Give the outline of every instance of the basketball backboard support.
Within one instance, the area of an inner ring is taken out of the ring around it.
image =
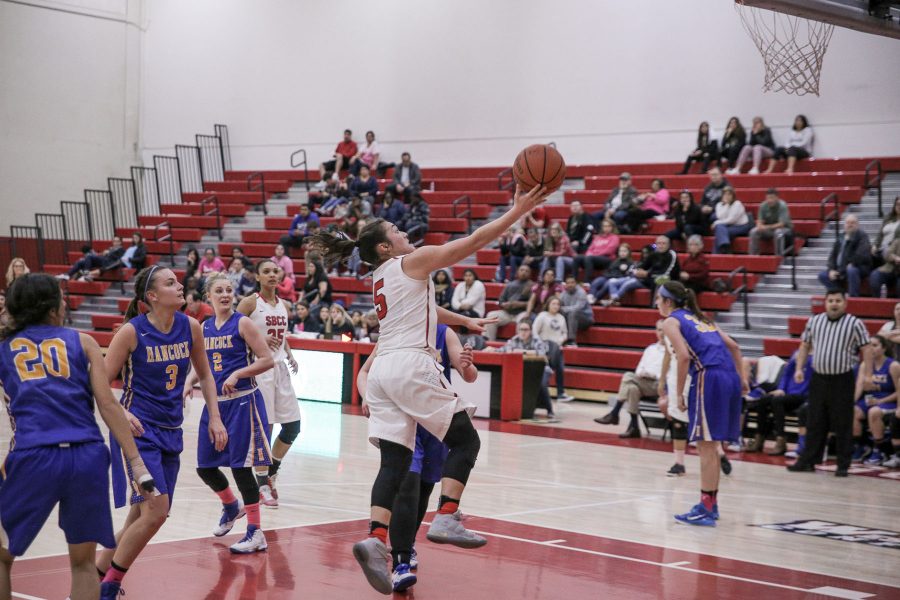
[[[783,13],[852,29],[866,33],[900,39],[900,1],[874,0],[743,0],[744,5]],[[874,14],[870,15],[870,7]]]

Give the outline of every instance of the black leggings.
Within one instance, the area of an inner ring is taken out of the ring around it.
[[[240,468],[232,468],[232,473],[240,493],[245,506],[259,503],[259,488],[251,467],[242,467]],[[228,488],[229,484],[226,476],[219,468],[213,467],[198,467],[197,472],[201,479],[216,493],[220,492]]]
[[[394,503],[389,531],[392,555],[395,565],[401,563],[408,563],[410,554],[415,541],[416,534],[425,516],[432,491],[436,484],[422,481],[419,473],[409,471],[402,482]]]

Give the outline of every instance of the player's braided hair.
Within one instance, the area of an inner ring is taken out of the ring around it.
[[[384,226],[387,222],[383,219],[376,219],[365,226],[359,234],[358,239],[355,241],[344,235],[339,235],[328,232],[320,232],[310,237],[309,248],[321,253],[324,266],[330,266],[351,256],[355,247],[359,249],[359,255],[361,260],[376,267],[385,261],[378,253],[377,246],[382,243],[388,242],[387,232]]]
[[[59,309],[62,298],[59,279],[43,273],[28,273],[15,279],[7,291],[6,316],[5,322],[0,329],[0,339],[5,339],[15,334],[29,326],[44,323],[51,311]]]

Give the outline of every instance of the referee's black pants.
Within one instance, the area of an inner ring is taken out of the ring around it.
[[[853,399],[855,383],[852,371],[836,375],[825,375],[813,372],[811,379],[809,391],[806,448],[797,463],[813,465],[822,461],[828,433],[833,432],[836,440],[837,464],[838,469],[847,469],[851,466],[852,444]]]

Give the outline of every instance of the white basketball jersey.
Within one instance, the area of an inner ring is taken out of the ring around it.
[[[433,283],[431,279],[421,280],[413,279],[402,271],[402,257],[391,259],[379,266],[373,274],[373,299],[380,324],[378,343],[379,353],[400,350],[427,349],[435,350],[437,315]]]
[[[277,304],[273,306],[260,295],[256,293],[256,308],[250,316],[253,322],[264,336],[275,336],[280,342],[278,350],[273,352],[273,358],[275,362],[283,361],[287,358],[283,343],[288,327],[288,313],[283,301],[277,297]]]

